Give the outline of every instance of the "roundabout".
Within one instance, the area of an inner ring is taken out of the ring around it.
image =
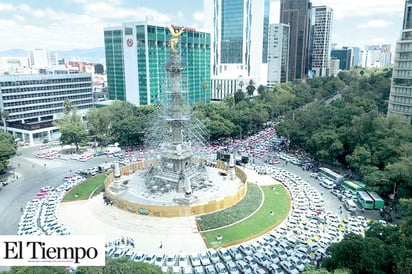
[[[211,247],[216,247],[216,243],[208,243],[207,237],[214,237],[215,234],[220,234],[226,238],[226,233],[236,226],[247,220],[249,216],[233,224],[209,230],[204,233],[199,230],[199,226],[196,219],[202,216],[198,215],[179,217],[159,217],[139,214],[120,209],[115,206],[106,205],[103,200],[103,193],[90,199],[78,201],[60,203],[58,210],[58,215],[61,222],[65,224],[72,234],[81,235],[105,235],[107,242],[111,242],[122,237],[129,237],[135,240],[135,251],[146,252],[164,252],[165,254],[196,253]],[[245,172],[250,179],[249,181],[259,182],[259,186],[276,185],[282,186],[269,176],[262,176],[251,170],[245,168]],[[255,235],[250,235],[246,238],[239,238],[232,241],[232,244],[238,243],[250,240],[272,230],[274,226],[271,224]],[[267,209],[261,217],[269,219],[272,217]],[[290,205],[291,204],[287,204],[288,209],[280,219],[282,220],[286,218]],[[280,211],[275,215],[279,219]],[[158,248],[162,242],[162,249]],[[252,215],[257,212],[259,208]]]

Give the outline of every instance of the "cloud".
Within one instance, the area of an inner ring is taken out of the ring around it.
[[[202,22],[204,21],[204,13],[200,11],[198,11],[193,14],[193,18],[197,21]]]
[[[6,28],[14,26],[16,26],[16,25],[15,21],[11,20],[1,20],[0,18],[0,29],[2,28]]]
[[[396,14],[403,14],[405,0],[393,0],[389,1],[385,0],[347,0],[343,1],[329,0],[312,0],[313,6],[326,5],[333,8],[334,12],[334,19],[338,20],[345,19],[350,17],[365,16],[376,16],[380,15],[387,16],[392,16]]]
[[[370,20],[365,24],[361,24],[357,25],[357,28],[361,29],[368,28],[377,28],[386,27],[393,24],[392,23],[392,22],[379,19],[375,20]]]
[[[0,11],[12,11],[13,9],[13,5],[9,4],[0,3]]]

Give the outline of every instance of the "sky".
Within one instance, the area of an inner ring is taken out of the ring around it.
[[[104,28],[126,22],[152,20],[160,23],[186,26],[202,29],[203,25],[203,0],[43,0],[39,1],[27,0],[0,0],[0,51],[15,49],[31,50],[35,48],[44,48],[52,51],[59,50],[86,49],[100,47],[104,47],[103,32]],[[402,25],[404,4],[406,0],[311,0],[313,6],[327,5],[334,10],[333,32],[331,42],[336,43],[338,48],[344,46],[356,46],[362,49],[367,45],[388,44],[394,46],[399,37]],[[271,0],[271,6],[270,23],[279,23],[280,0]]]

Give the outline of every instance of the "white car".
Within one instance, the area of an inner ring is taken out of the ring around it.
[[[286,272],[290,274],[299,274],[299,273],[298,269],[289,262],[287,261],[282,261],[281,260],[280,265],[283,269]]]

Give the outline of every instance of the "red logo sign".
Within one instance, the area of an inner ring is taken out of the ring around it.
[[[133,39],[129,39],[131,38],[127,39],[127,46],[131,47],[132,45],[133,47]]]

